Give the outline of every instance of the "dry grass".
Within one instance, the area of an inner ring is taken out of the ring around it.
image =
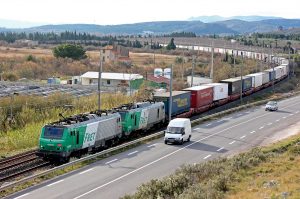
[[[257,167],[251,169],[240,174],[239,177],[240,181],[233,184],[232,189],[229,193],[226,198],[231,199],[246,199],[269,198],[284,198],[283,195],[287,192],[287,198],[300,199],[300,156],[294,157],[287,153],[279,157],[271,159],[269,162],[263,163]]]

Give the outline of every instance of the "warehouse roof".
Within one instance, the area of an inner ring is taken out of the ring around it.
[[[108,73],[104,72],[101,74],[101,78],[104,79],[124,80],[130,80],[141,79],[144,77],[141,75],[137,74],[119,73]],[[99,72],[92,72],[90,71],[85,73],[80,77],[83,78],[98,79]]]

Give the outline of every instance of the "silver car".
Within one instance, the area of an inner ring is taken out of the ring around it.
[[[278,109],[278,105],[276,101],[269,101],[266,105],[265,110],[268,111],[277,111]]]

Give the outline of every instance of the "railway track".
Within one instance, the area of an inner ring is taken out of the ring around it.
[[[14,178],[22,174],[27,174],[25,173],[29,172],[45,167],[49,166],[52,164],[49,162],[45,161],[41,158],[35,155],[37,150],[33,150],[31,151],[20,154],[7,158],[0,160],[0,183],[1,183]]]

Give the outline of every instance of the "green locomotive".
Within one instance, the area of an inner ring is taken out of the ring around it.
[[[165,122],[165,110],[164,103],[160,102],[142,102],[128,105],[124,105],[109,112],[99,111],[76,115],[45,125],[42,129],[39,141],[39,148],[37,155],[47,159],[63,162],[68,162],[71,156],[75,156],[79,157],[83,154],[105,148],[109,147],[120,140],[122,138],[127,138],[132,132],[140,130],[147,130],[153,127],[153,126],[161,124]]]
[[[120,114],[122,118],[122,128],[123,134],[124,136],[128,136],[134,131],[136,131],[141,130],[146,131],[153,127],[153,126],[157,124],[159,125],[164,123],[165,121],[165,110],[164,103],[162,102],[152,102],[146,101],[148,102],[143,102],[132,104],[130,104],[124,105],[116,109]]]
[[[76,115],[44,126],[41,133],[39,143],[39,150],[37,155],[47,159],[53,159],[58,160],[61,162],[67,162],[71,156],[81,156],[81,154],[94,150],[109,146],[120,139],[122,135],[121,117],[119,113],[111,113],[98,111],[85,114]]]

